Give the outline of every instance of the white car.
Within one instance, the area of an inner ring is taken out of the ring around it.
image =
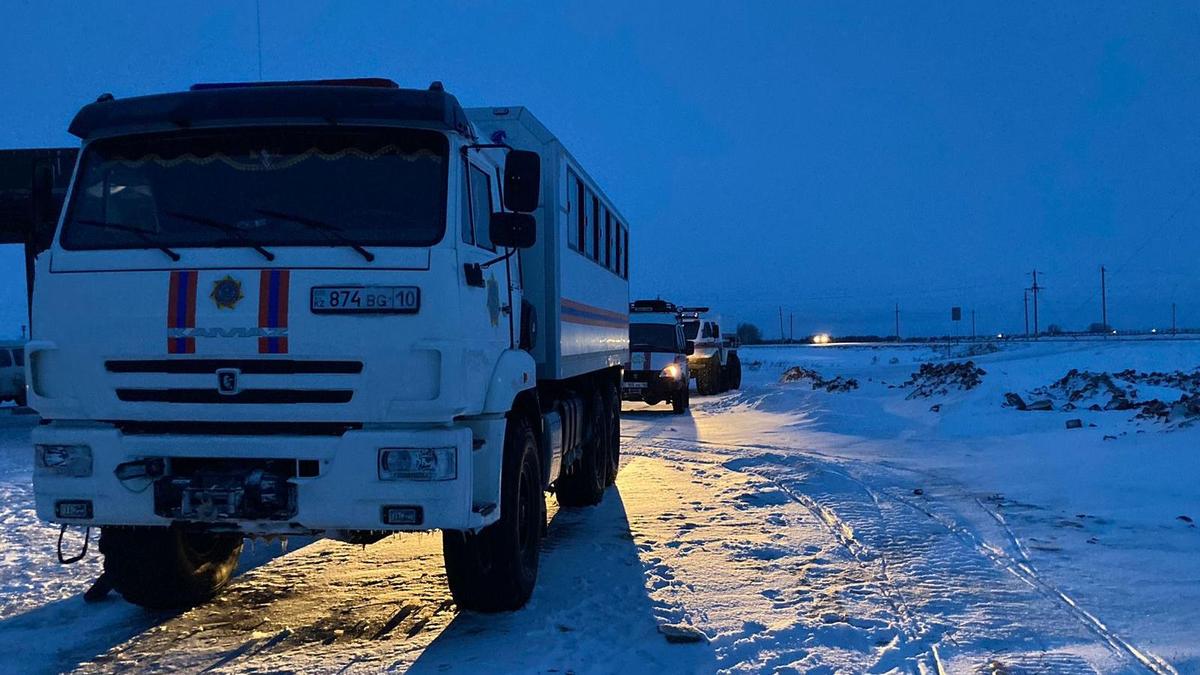
[[[22,343],[0,343],[0,401],[14,400],[17,405],[24,406],[26,401],[24,367],[24,347]]]

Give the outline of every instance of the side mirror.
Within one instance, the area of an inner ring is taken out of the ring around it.
[[[540,157],[536,152],[517,150],[512,150],[507,153],[504,171],[504,205],[508,210],[520,213],[531,213],[537,209],[540,199]]]
[[[491,214],[489,225],[489,235],[492,243],[501,247],[522,249],[532,247],[536,240],[536,221],[533,215],[526,213],[495,212]]]
[[[695,351],[695,340],[685,340],[685,348],[684,352],[686,356],[690,356],[694,355]]]

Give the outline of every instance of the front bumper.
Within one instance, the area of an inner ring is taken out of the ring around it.
[[[304,461],[308,467],[319,467],[314,476],[311,468],[287,479],[295,494],[294,510],[283,519],[185,518],[182,522],[202,523],[213,529],[228,529],[254,534],[282,534],[345,530],[380,530],[477,529],[496,521],[499,508],[474,508],[472,496],[474,453],[471,429],[452,427],[348,431],[340,436],[275,435],[261,436],[159,435],[126,434],[109,425],[56,423],[34,429],[33,443],[51,445],[86,445],[92,449],[92,475],[79,478],[48,474],[35,466],[34,485],[38,517],[46,521],[84,525],[165,526],[178,521],[156,514],[156,487],[145,481],[120,481],[113,472],[123,463],[161,457],[169,476],[173,460],[182,465],[181,459],[262,460]],[[457,472],[454,479],[437,481],[379,479],[378,450],[382,448],[455,448]],[[383,522],[388,507],[417,507],[421,521],[402,525]],[[56,503],[90,501],[91,518],[68,518],[56,516]]]
[[[624,380],[622,384],[622,399],[629,401],[660,401],[670,398],[688,386],[688,380],[686,376],[682,376],[678,379],[661,376],[661,371],[652,370],[646,371],[634,371],[626,370],[624,376]]]

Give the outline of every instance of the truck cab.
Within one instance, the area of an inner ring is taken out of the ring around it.
[[[664,401],[671,402],[674,414],[683,414],[689,407],[689,379],[688,356],[694,350],[694,343],[686,338],[678,310],[674,304],[660,300],[638,300],[630,304],[630,361],[625,365],[622,392],[623,400],[641,401],[653,406]]]
[[[575,496],[590,478],[584,502],[602,493],[615,443],[609,404],[596,403],[591,388],[542,387],[532,352],[535,308],[525,301],[522,260],[548,228],[540,155],[482,138],[455,98],[436,83],[427,90],[402,89],[385,79],[194,86],[190,91],[117,100],[107,95],[80,110],[69,130],[84,141],[55,238],[35,264],[32,341],[27,346],[30,403],[46,421],[34,433],[38,516],[56,523],[100,526],[106,573],[125,598],[149,606],[194,605],[228,581],[244,536],[322,534],[362,543],[405,530],[443,529],[450,586],[461,606],[486,610],[520,607],[532,589],[547,488]],[[165,568],[186,570],[152,589],[138,577],[163,577]],[[609,373],[586,382],[600,395]],[[564,438],[563,417],[575,424]]]

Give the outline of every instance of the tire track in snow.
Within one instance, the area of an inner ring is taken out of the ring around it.
[[[836,465],[834,461],[790,448],[769,445],[714,443],[697,440],[679,440],[656,444],[655,450],[687,451],[687,445],[704,447],[704,451],[711,454],[739,458],[751,463],[739,466],[729,461],[730,468],[747,471],[764,478],[791,495],[821,518],[835,535],[846,541],[847,549],[857,556],[872,551],[855,535],[853,526],[837,515],[835,508],[827,507],[806,494],[790,488],[763,468],[795,472],[798,467],[788,463],[797,460],[804,462],[803,468],[827,474],[855,484],[875,503],[879,518],[883,518],[883,499],[920,514],[954,537],[993,566],[1009,574],[1063,610],[1103,643],[1113,654],[1153,673],[1176,675],[1176,669],[1160,657],[1137,647],[1108,627],[1100,618],[1083,608],[1072,598],[1036,571],[1023,544],[1001,515],[977,500],[977,505],[1001,527],[1016,552],[1015,556],[985,540],[950,516],[938,513],[914,500],[879,490]],[[1068,663],[1055,663],[1056,671],[1066,667]],[[759,453],[751,458],[745,452]],[[842,465],[852,463],[843,459]]]

